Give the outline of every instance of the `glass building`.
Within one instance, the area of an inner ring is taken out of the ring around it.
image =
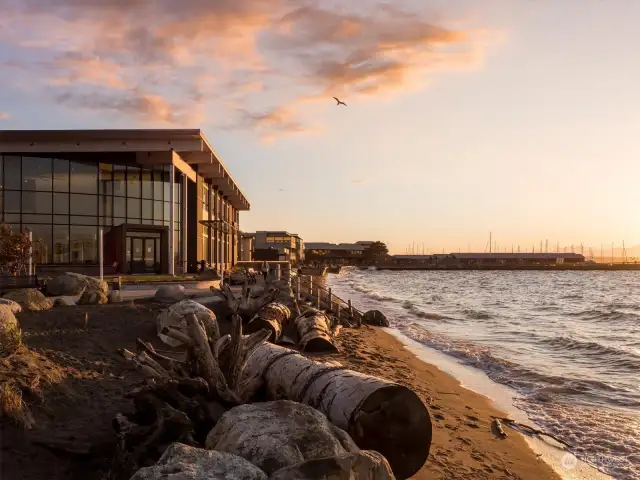
[[[251,206],[199,130],[87,130],[81,131],[0,131],[0,200],[2,221],[18,232],[28,228],[39,242],[38,254],[36,258],[37,272],[45,270],[63,270],[90,272],[97,269],[99,258],[99,236],[103,232],[105,273],[170,273],[195,271],[197,263],[204,260],[221,271],[230,268],[238,259],[239,243],[239,212]]]

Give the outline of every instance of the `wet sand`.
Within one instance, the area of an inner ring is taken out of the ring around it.
[[[429,458],[426,464],[413,478],[417,480],[450,479],[557,479],[562,478],[532,451],[522,435],[506,428],[509,437],[502,439],[492,433],[491,425],[493,416],[504,417],[503,413],[492,406],[489,399],[462,387],[457,380],[436,367],[420,360],[392,335],[379,328],[364,326],[360,329],[341,329],[339,343],[341,353],[336,359],[348,367],[361,372],[386,378],[413,389],[429,408],[433,424],[433,439]]]

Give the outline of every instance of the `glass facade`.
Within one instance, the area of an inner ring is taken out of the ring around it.
[[[169,226],[169,165],[161,165],[142,168],[137,165],[127,165],[100,163],[87,154],[83,160],[58,158],[9,155],[0,156],[0,204],[2,208],[2,221],[10,225],[14,231],[32,230],[34,239],[39,239],[42,246],[36,259],[37,264],[64,264],[79,265],[96,264],[98,260],[98,242],[99,228],[103,227],[105,235],[112,227],[125,223],[130,224]],[[180,207],[181,197],[180,173],[176,171],[174,192],[175,212],[174,217],[176,258],[180,249]]]

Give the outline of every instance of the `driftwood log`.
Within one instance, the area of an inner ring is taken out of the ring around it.
[[[210,430],[229,407],[246,402],[251,394],[259,388],[262,380],[243,373],[247,360],[258,346],[265,342],[270,332],[262,330],[248,336],[242,335],[242,319],[237,315],[233,314],[231,334],[220,338],[216,322],[208,315],[197,316],[193,313],[184,316],[184,325],[164,327],[161,333],[186,346],[186,358],[182,360],[164,356],[156,352],[150,344],[137,339],[138,354],[120,348],[119,353],[149,378],[147,383],[135,389],[127,395],[134,400],[136,414],[130,418],[119,413],[112,421],[119,440],[112,474],[117,478],[137,468],[149,465],[156,461],[171,443],[178,442],[192,446],[201,446]]]
[[[251,320],[261,308],[270,303],[279,295],[279,289],[275,288],[265,288],[260,296],[256,297],[251,296],[251,288],[245,280],[240,298],[236,297],[228,284],[224,284],[222,290],[217,289],[210,287],[211,291],[217,294],[225,300],[232,311],[238,314],[245,323]]]
[[[295,325],[298,333],[299,339],[298,345],[302,351],[311,352],[337,352],[338,350],[333,340],[332,333],[332,319],[325,313],[313,308],[309,308],[295,319]]]
[[[271,332],[268,340],[273,343],[277,343],[281,340],[283,329],[291,320],[291,310],[284,304],[276,302],[271,302],[260,309],[252,320],[247,325],[247,332],[250,333],[264,329]]]
[[[339,364],[316,362],[301,355],[295,351],[270,344],[262,344],[248,360],[245,374],[251,377],[262,376],[267,398],[271,400],[287,399],[309,405],[324,413],[333,424],[349,433],[355,442],[361,449],[378,451],[387,458],[397,478],[406,479],[416,473],[426,462],[431,444],[432,429],[430,417],[427,408],[416,394],[408,388],[385,380],[342,368]]]

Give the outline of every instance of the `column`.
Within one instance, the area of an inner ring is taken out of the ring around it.
[[[174,225],[175,183],[175,168],[172,162],[169,168],[169,177],[170,187],[169,191],[170,195],[170,204],[169,227],[169,275],[175,275],[175,256],[174,233]]]
[[[217,190],[218,186],[214,185],[212,194],[213,194],[212,200],[213,204],[213,220],[217,220],[212,231],[213,251],[213,262],[215,266],[216,270],[220,271],[218,263],[219,263],[218,244],[218,234],[219,226],[217,221],[219,216],[218,213],[218,194]]]
[[[189,179],[186,175],[182,175],[181,204],[181,220],[180,224],[181,228],[181,241],[180,256],[182,267],[182,272],[184,275],[187,271],[187,266],[188,262],[187,257],[187,198],[187,191]]]

